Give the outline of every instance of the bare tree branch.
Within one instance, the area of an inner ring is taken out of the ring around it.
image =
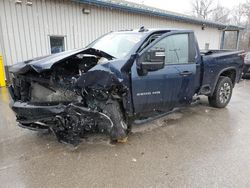
[[[215,21],[227,24],[231,24],[239,26],[242,26],[246,28],[245,30],[241,31],[240,40],[240,49],[247,50],[245,51],[250,51],[250,0],[245,0],[245,2],[244,3],[240,3],[231,10],[225,7],[218,4],[216,5],[214,1],[216,0],[194,0],[192,4],[192,11],[193,13],[196,17]],[[235,48],[236,43],[237,35],[236,31],[227,31],[225,37],[225,46],[228,48]]]
[[[230,11],[229,9],[221,6],[222,5],[217,5],[217,7],[215,8],[211,14],[211,18],[210,19],[217,22],[225,23],[229,23],[230,21],[229,15]]]
[[[214,11],[213,6],[214,0],[195,0],[192,4],[192,9],[195,16],[198,17],[205,19],[208,19],[208,16]]]

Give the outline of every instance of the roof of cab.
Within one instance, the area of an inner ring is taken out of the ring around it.
[[[145,33],[149,34],[147,33],[163,32],[179,31],[192,32],[194,31],[189,29],[172,28],[145,28],[143,25],[142,27],[138,29],[135,29],[121,30],[115,32],[126,33]]]

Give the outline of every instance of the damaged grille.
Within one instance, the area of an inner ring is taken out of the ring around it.
[[[44,86],[38,83],[31,83],[31,87],[30,88],[31,92],[30,99],[31,102],[50,102],[59,101],[57,102],[63,101],[68,102],[77,101],[78,97],[79,97],[75,92],[65,88],[52,88]]]
[[[12,83],[13,92],[13,96],[14,100],[18,100],[23,101],[25,102],[30,100],[30,83],[25,81],[22,79],[14,78],[13,76],[12,80],[13,84]]]
[[[30,102],[72,102],[80,100],[79,97],[73,89],[68,87],[66,85],[59,87],[54,86],[52,87],[48,84],[39,83],[31,80],[27,82],[28,78],[29,77],[21,77],[23,78],[18,77],[18,79],[14,78],[13,77],[13,81],[12,88],[14,97],[13,97],[15,101]],[[48,79],[47,83],[51,82]]]

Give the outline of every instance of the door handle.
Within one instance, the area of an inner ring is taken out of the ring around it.
[[[185,76],[192,75],[194,73],[190,71],[184,71],[180,73],[180,75]]]

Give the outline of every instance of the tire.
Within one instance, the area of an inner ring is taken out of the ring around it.
[[[247,73],[243,75],[242,78],[245,79],[250,79],[250,73]]]
[[[228,77],[224,77],[220,76],[218,81],[216,87],[212,96],[208,98],[210,106],[217,108],[224,108],[227,106],[231,99],[233,90],[233,85],[231,79]]]
[[[102,107],[104,111],[105,114],[109,116],[113,123],[113,125],[110,131],[110,139],[113,141],[121,140],[127,137],[128,133],[129,127],[126,121],[122,112],[119,102],[114,100],[110,100]]]

